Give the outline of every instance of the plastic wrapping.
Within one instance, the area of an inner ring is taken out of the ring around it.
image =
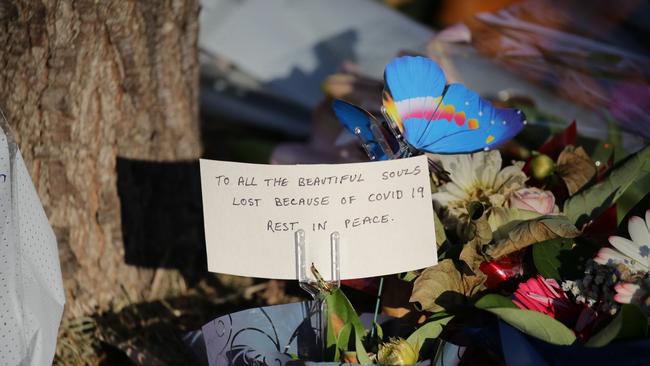
[[[3,126],[0,130],[0,325],[0,365],[44,365],[51,364],[55,350],[58,330],[64,306],[64,294],[56,240],[24,163],[21,153]]]
[[[233,365],[274,365],[285,366],[318,365],[323,366],[348,365],[337,362],[315,362],[315,355],[321,354],[313,333],[318,325],[318,308],[312,300],[303,302],[255,308],[224,315],[213,320],[203,326],[200,334],[193,332],[188,338],[199,340],[203,337],[205,348],[195,342],[186,341],[202,359],[207,359],[208,366]],[[371,323],[373,314],[362,314],[360,321],[368,328]],[[392,328],[384,322],[390,321],[389,317],[381,316],[378,320],[386,332]],[[430,365],[430,360],[418,362],[417,366]],[[198,354],[206,352],[205,356]]]

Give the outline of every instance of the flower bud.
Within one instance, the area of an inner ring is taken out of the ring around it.
[[[418,362],[419,350],[402,338],[391,338],[388,342],[381,344],[378,351],[377,358],[379,365],[386,366],[393,366],[412,365]]]
[[[533,177],[538,180],[543,180],[553,174],[555,170],[555,164],[553,160],[548,156],[544,154],[540,154],[534,158],[531,162],[531,169]]]

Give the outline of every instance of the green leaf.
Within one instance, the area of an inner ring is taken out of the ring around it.
[[[454,316],[444,313],[442,314],[444,315],[439,317],[434,320],[428,322],[423,325],[415,331],[407,338],[407,342],[412,345],[415,349],[419,350],[423,350],[423,345],[427,339],[434,339],[438,337],[447,323],[452,320]]]
[[[634,339],[643,338],[647,335],[648,320],[642,311],[636,305],[624,304],[614,319],[603,329],[598,333],[591,337],[585,345],[589,347],[601,347],[606,345],[616,339]]]
[[[340,353],[342,353],[354,350],[354,344],[350,344],[351,337],[353,330],[352,325],[348,323],[344,325],[339,334],[337,340],[337,354],[335,354],[335,360],[340,359]]]
[[[542,313],[529,310],[520,309],[509,299],[503,296],[496,294],[488,294],[479,299],[474,306],[494,314],[507,323],[523,332],[552,344],[565,345],[572,344],[575,340],[575,335],[571,330],[558,321]]]
[[[587,223],[592,219],[597,217],[620,198],[627,189],[631,186],[639,179],[650,173],[650,146],[647,146],[638,152],[625,159],[612,170],[605,180],[592,186],[580,193],[573,196],[566,201],[565,200],[563,212],[578,228]]]
[[[580,278],[584,276],[585,264],[586,260],[594,257],[603,244],[599,242],[597,243],[582,237],[572,239],[558,238],[535,244],[532,248],[533,262],[538,272],[543,276],[547,278],[553,278],[557,280],[563,280]]]
[[[494,314],[505,322],[526,334],[535,337],[548,343],[559,345],[570,345],[577,339],[572,331],[560,322],[545,314],[536,311],[507,307],[490,307],[483,310]]]
[[[376,332],[376,337],[381,340],[382,338],[383,340],[383,329],[379,323],[375,322],[373,322]]]
[[[508,298],[504,296],[496,294],[487,294],[481,298],[475,303],[475,307],[485,310],[493,308],[513,308],[517,309],[518,307]]]
[[[635,205],[629,209],[620,222],[618,226],[617,233],[618,236],[626,237],[630,237],[628,230],[629,220],[632,216],[637,216],[645,219],[645,213],[647,209],[650,209],[650,193],[646,193],[643,197],[639,199]],[[644,190],[650,191],[650,181]]]
[[[624,219],[626,215],[638,205],[650,191],[650,173],[638,179],[634,185],[630,186],[618,200],[616,204],[617,208],[617,217],[619,221],[619,224],[625,222],[626,226],[628,221]],[[641,213],[641,217],[643,217],[643,213]],[[650,206],[643,206],[647,208]]]
[[[560,257],[570,252],[573,245],[573,240],[565,238],[555,238],[533,245],[532,249],[534,266],[543,277],[559,280],[561,279],[560,269],[562,265]]]
[[[420,272],[419,270],[417,271],[410,271],[401,273],[397,275],[398,278],[403,281],[408,282],[413,282],[419,276]]]
[[[352,328],[350,333],[354,335],[354,342],[357,346],[356,352],[359,358],[361,353],[365,353],[365,349],[359,349],[358,344],[363,348],[363,346],[360,342],[362,336],[366,333],[363,325],[357,313],[343,292],[339,288],[325,298],[326,306],[326,312],[328,321],[326,332],[326,357],[331,360],[338,361],[340,357],[338,345],[338,340],[346,326],[348,325]]]
[[[558,237],[569,238],[578,237],[581,233],[566,217],[558,215],[549,215],[515,223],[512,225],[506,225],[494,233],[494,242],[483,249],[485,255],[493,259],[498,259],[522,249],[530,245]]]
[[[360,364],[365,365],[373,364],[372,360],[371,360],[366,351],[361,338],[358,334],[355,334],[355,341],[357,357]]]
[[[447,239],[445,231],[444,226],[439,218],[437,214],[434,209],[434,224],[437,247],[440,247]]]

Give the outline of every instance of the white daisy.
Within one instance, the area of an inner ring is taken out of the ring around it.
[[[650,272],[650,209],[645,212],[645,221],[641,218],[633,215],[628,222],[628,230],[631,240],[623,237],[615,236],[609,237],[609,243],[615,248],[601,248],[594,260],[595,262],[604,265],[616,266],[618,264],[622,264],[626,266],[633,272]]]

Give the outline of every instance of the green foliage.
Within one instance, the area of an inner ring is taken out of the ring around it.
[[[560,322],[545,314],[536,311],[526,310],[516,308],[512,302],[506,304],[505,298],[501,299],[497,297],[499,295],[486,295],[490,298],[481,298],[474,306],[489,312],[495,315],[505,322],[516,328],[524,333],[549,343],[559,345],[569,345],[575,342],[576,338],[572,330],[568,328]]]
[[[420,273],[420,271],[411,271],[407,272],[404,272],[397,275],[398,278],[403,281],[408,282],[412,282],[416,280]]]
[[[424,359],[428,355],[430,355],[430,349],[425,344],[430,343],[434,340],[437,339],[443,330],[445,325],[451,321],[455,316],[443,312],[432,315],[428,322],[421,326],[408,337],[407,342],[420,352],[420,359]]]
[[[487,294],[482,297],[475,303],[475,307],[482,309],[499,308],[517,308],[517,306],[508,298],[504,296],[496,294]]]
[[[447,239],[443,224],[442,223],[434,209],[434,223],[436,242],[438,247],[440,247]]]
[[[592,219],[597,217],[605,211],[608,207],[617,202],[620,197],[637,181],[650,173],[650,146],[647,146],[638,152],[630,156],[615,167],[606,178],[605,180],[592,186],[577,194],[565,201],[563,212],[578,228],[587,223]]]
[[[573,240],[564,238],[555,238],[537,244],[532,247],[533,259],[535,267],[540,275],[547,278],[552,278],[557,280],[561,280],[560,269],[562,265],[561,258],[563,254],[570,253],[573,246]]]
[[[368,357],[361,340],[365,332],[363,325],[357,313],[343,292],[339,288],[327,296],[325,299],[327,306],[326,314],[328,320],[326,334],[326,358],[333,360],[339,360],[341,356],[341,350],[348,351],[352,351],[350,347],[351,343],[355,345],[356,351],[360,361],[363,356]]]
[[[647,335],[648,319],[640,309],[636,305],[624,304],[619,312],[613,320],[601,331],[590,338],[586,345],[590,347],[601,347],[608,344],[615,339],[636,339],[645,337]]]
[[[350,323],[344,325],[342,329],[339,332],[336,342],[336,346],[339,352],[343,352],[354,351],[355,347],[355,343],[350,341],[354,341],[354,329]]]
[[[628,230],[629,219],[633,216],[637,216],[645,219],[645,214],[646,210],[650,209],[650,193],[647,193],[644,197],[640,198],[635,205],[628,210],[622,217],[617,230],[617,235],[625,237],[630,237]],[[650,181],[645,188],[646,190],[650,190]]]
[[[575,279],[584,275],[584,267],[586,259],[593,257],[600,247],[601,243],[594,243],[578,238],[574,239],[560,238],[555,238],[533,245],[532,250],[533,262],[539,274],[547,278],[552,278],[558,280]]]

